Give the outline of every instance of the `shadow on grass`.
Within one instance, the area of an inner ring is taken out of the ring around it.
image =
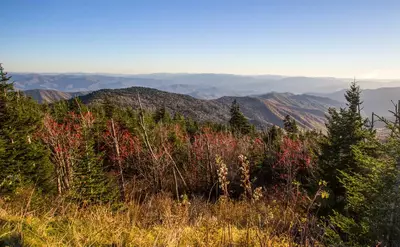
[[[23,246],[22,239],[20,234],[13,233],[3,236],[0,237],[0,247],[21,247]]]

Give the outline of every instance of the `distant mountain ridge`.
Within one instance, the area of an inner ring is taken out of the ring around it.
[[[291,77],[278,76],[274,75],[252,76],[221,74],[153,74],[129,75],[111,75],[89,74],[46,74],[24,73],[10,73],[15,81],[15,87],[21,90],[44,89],[58,90],[66,92],[93,91],[103,89],[112,89],[125,88],[135,86],[149,87],[171,92],[188,94],[198,98],[209,99],[213,99],[225,96],[242,96],[267,93],[272,91],[283,92],[304,93],[308,91],[327,93],[347,87],[348,83],[346,80],[334,78]]]
[[[46,89],[68,92],[93,91],[103,89],[113,89],[126,88],[134,86],[149,87],[169,92],[186,94],[201,99],[214,99],[226,96],[243,96],[268,93],[273,91],[280,92],[289,92],[299,94],[303,94],[311,92],[321,94],[329,93],[347,88],[352,79],[348,79],[328,77],[293,77],[274,75],[253,75],[211,74],[204,73],[202,74],[192,74],[188,73],[172,74],[165,73],[149,74],[125,75],[91,74],[78,73],[72,74],[46,74],[24,73],[11,73],[16,87],[21,90],[42,89]],[[400,80],[364,80],[360,82],[361,88],[393,87],[400,86]]]
[[[155,89],[140,87],[133,87],[124,89],[106,89],[95,91],[83,96],[79,96],[83,103],[91,105],[96,104],[103,104],[108,100],[121,107],[131,107],[137,109],[139,108],[139,96],[143,107],[150,110],[154,110],[164,107],[172,114],[178,112],[186,116],[202,122],[207,121],[222,123],[227,123],[230,117],[230,107],[233,101],[237,100],[245,116],[255,125],[261,129],[271,125],[275,125],[282,126],[282,120],[288,114],[295,118],[300,126],[304,128],[308,128],[323,129],[325,119],[324,115],[329,107],[338,107],[340,103],[330,99],[321,97],[306,95],[296,95],[288,93],[274,93],[252,97],[248,96],[242,97],[227,96],[213,100],[207,100],[197,99],[187,95],[171,93]]]
[[[32,89],[34,90],[29,90],[23,91],[25,95],[29,96],[36,100],[37,102],[42,103],[52,103],[61,100],[67,100],[76,97],[84,95],[89,93],[91,92],[66,92],[55,90],[54,90]]]
[[[363,102],[363,107],[362,112],[369,118],[373,112],[378,115],[383,116],[389,116],[393,115],[388,111],[394,109],[393,103],[397,104],[398,100],[400,100],[400,87],[382,87],[384,88],[370,89],[362,89],[361,98]],[[346,90],[341,90],[332,93],[322,94],[315,94],[323,97],[327,97],[334,100],[341,102],[345,102],[344,93],[345,95]]]

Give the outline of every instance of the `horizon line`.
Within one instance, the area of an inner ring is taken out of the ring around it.
[[[362,78],[358,79],[354,76],[350,77],[323,76],[296,75],[291,75],[269,74],[245,74],[223,73],[201,72],[162,72],[140,73],[123,73],[101,72],[33,72],[7,71],[7,73],[24,74],[44,74],[51,75],[74,74],[80,74],[103,75],[125,76],[148,75],[155,75],[159,74],[159,75],[163,74],[170,75],[223,75],[240,76],[245,77],[247,76],[252,77],[271,76],[275,76],[285,78],[305,77],[306,78],[326,78],[341,79],[348,80],[346,79],[352,80],[356,79],[356,81],[365,80],[377,80],[381,81],[388,80],[400,80],[400,78]]]

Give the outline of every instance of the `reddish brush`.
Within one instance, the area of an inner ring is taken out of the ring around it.
[[[45,115],[44,120],[44,127],[42,131],[38,133],[39,138],[48,146],[52,153],[51,158],[55,166],[57,177],[58,194],[62,194],[70,188],[73,175],[73,170],[74,163],[79,154],[79,149],[82,143],[82,122],[89,124],[95,120],[90,114],[83,115],[83,118],[73,113],[70,113],[68,118],[63,123],[59,123],[53,119],[49,114]]]

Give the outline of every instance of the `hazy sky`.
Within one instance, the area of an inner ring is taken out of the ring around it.
[[[128,1],[108,0],[70,0],[66,1],[56,0],[0,0],[0,60],[8,71],[21,72],[87,72],[120,73],[187,72],[230,73],[239,74],[269,74],[377,78],[400,78],[400,1],[356,0],[296,0],[290,1],[210,0],[132,0]]]

